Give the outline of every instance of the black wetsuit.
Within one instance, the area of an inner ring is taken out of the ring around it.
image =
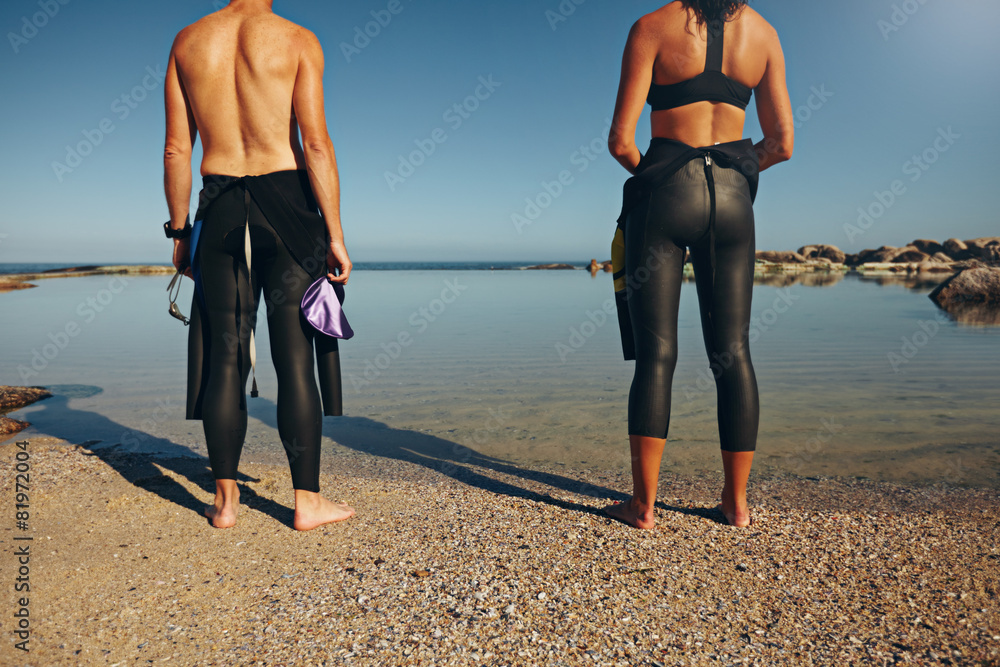
[[[690,248],[696,279],[705,345],[717,386],[719,431],[723,451],[754,451],[759,417],[757,386],[748,348],[748,336],[755,253],[752,201],[756,162],[749,140],[733,146],[751,149],[747,157],[725,155],[727,145],[697,149],[670,140],[654,139],[632,182],[632,196],[627,199],[624,214],[627,302],[636,366],[629,398],[629,434],[665,439],[669,426],[672,378],[677,358],[677,321],[685,248]],[[655,172],[660,167],[660,177],[644,182],[641,176]],[[744,167],[753,172],[749,179]]]
[[[247,428],[246,384],[250,373],[250,332],[255,323],[261,293],[266,305],[271,354],[278,381],[277,417],[278,431],[288,457],[294,488],[318,492],[322,411],[315,376],[314,344],[317,352],[326,414],[341,414],[340,374],[336,340],[317,334],[301,315],[300,304],[304,291],[316,278],[326,273],[325,254],[326,230],[310,188],[305,170],[244,177],[205,176],[195,226],[192,259],[196,288],[189,345],[188,419],[202,419],[213,473],[216,479],[235,479]],[[249,273],[245,253],[247,225],[252,249]]]
[[[622,332],[625,357],[637,359],[628,405],[629,434],[664,439],[667,435],[670,416],[672,379],[677,359],[677,321],[685,248],[690,248],[697,286],[705,345],[716,381],[721,449],[740,453],[755,450],[759,416],[757,384],[749,352],[748,337],[755,254],[753,202],[756,194],[758,161],[750,140],[697,148],[672,139],[654,138],[626,187],[619,227],[624,227],[625,299],[620,299]],[[724,23],[711,30],[707,48],[705,72],[691,80],[668,86],[652,85],[649,100],[655,112],[705,100],[723,102],[745,109],[752,90],[722,74]]]

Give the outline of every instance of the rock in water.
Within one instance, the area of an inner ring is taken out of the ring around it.
[[[884,245],[877,249],[867,249],[863,250],[858,253],[858,264],[875,263],[881,263],[888,262],[893,255],[897,253],[900,249],[894,246]]]
[[[988,262],[1000,262],[1000,237],[985,237],[977,239],[969,240],[965,242],[972,257],[981,259]]]
[[[3,416],[0,416],[0,439],[2,439],[17,433],[26,428],[31,424]]]
[[[0,439],[14,434],[28,427],[29,423],[6,417],[5,413],[24,407],[44,398],[51,397],[52,393],[40,387],[22,387],[0,386]]]
[[[956,261],[961,261],[973,258],[966,243],[956,238],[949,238],[943,244],[943,252]]]
[[[798,250],[798,253],[808,259],[827,259],[834,263],[844,263],[847,255],[836,246],[823,244],[816,244],[814,245],[804,246]]]
[[[993,305],[1000,308],[1000,268],[994,267],[979,267],[966,269],[956,274],[937,287],[929,296],[941,307],[946,308],[951,305],[974,303]]]
[[[50,392],[41,387],[19,387],[0,385],[0,412],[7,412],[16,410],[31,404],[39,400],[53,396]]]
[[[894,253],[888,261],[895,263],[922,263],[929,260],[930,256],[911,246],[907,246]]]
[[[929,296],[936,304],[960,322],[976,324],[1000,324],[1000,268],[994,267],[967,268],[948,279],[932,291]]]
[[[943,251],[945,247],[940,243],[934,240],[920,239],[916,239],[909,245],[926,254],[932,256],[936,253]]]
[[[572,270],[576,268],[572,265],[568,264],[542,264],[544,265],[539,265],[524,267],[528,270]]]
[[[777,263],[804,263],[808,260],[798,252],[785,251],[756,251],[756,259]]]

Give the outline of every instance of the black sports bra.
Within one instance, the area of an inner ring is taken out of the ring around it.
[[[700,74],[688,80],[668,85],[651,84],[647,99],[653,111],[667,110],[702,101],[709,101],[726,103],[742,109],[746,109],[752,94],[752,89],[734,80],[722,73],[724,45],[724,26],[716,34],[709,28],[705,70]]]

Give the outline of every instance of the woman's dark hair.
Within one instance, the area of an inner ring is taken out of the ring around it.
[[[684,4],[695,12],[698,18],[699,25],[707,21],[712,22],[721,20],[726,21],[734,17],[742,7],[747,5],[748,0],[684,0]]]

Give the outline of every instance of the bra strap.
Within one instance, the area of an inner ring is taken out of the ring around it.
[[[722,71],[724,48],[725,20],[707,21],[707,45],[705,71]]]

